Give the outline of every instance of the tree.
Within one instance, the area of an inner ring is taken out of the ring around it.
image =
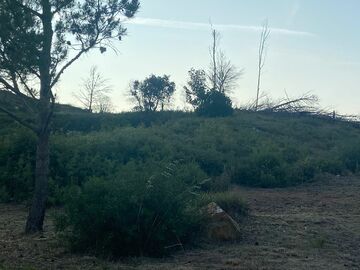
[[[100,97],[97,104],[96,109],[99,113],[109,113],[113,112],[114,109],[113,104],[111,101],[110,97],[103,95],[105,96]]]
[[[188,82],[187,81],[187,86],[184,86],[184,88],[186,96],[186,101],[194,107],[194,109],[195,109],[200,106],[202,102],[206,99],[206,93],[207,93],[209,88],[208,88],[206,80],[206,74],[204,70],[195,70],[193,67],[188,73],[190,78]]]
[[[267,48],[267,41],[269,37],[270,33],[270,30],[268,26],[268,20],[264,21],[262,30],[260,38],[258,53],[258,69],[257,88],[257,92],[255,104],[255,108],[256,112],[258,110],[260,93],[262,71],[265,64]]]
[[[201,104],[197,107],[196,111],[199,115],[203,116],[214,117],[223,117],[228,116],[233,114],[233,111],[231,99],[223,93],[218,91],[210,90],[211,91],[207,92],[205,98]]]
[[[188,72],[190,78],[187,84],[184,88],[186,96],[186,101],[192,105],[197,113],[208,116],[223,116],[232,114],[233,110],[232,107],[232,103],[230,99],[227,95],[237,85],[237,81],[243,72],[237,69],[226,56],[224,52],[219,48],[220,40],[220,33],[214,29],[212,31],[212,41],[210,49],[210,57],[211,59],[208,73],[201,69],[192,69]]]
[[[165,105],[169,103],[171,98],[175,91],[175,83],[170,81],[170,76],[165,75],[161,77],[159,76],[151,75],[142,82],[137,80],[131,83],[129,92],[136,104],[134,109],[140,111],[155,111],[159,109],[164,110]]]
[[[84,108],[90,112],[93,112],[93,110],[100,111],[104,112],[105,104],[107,108],[110,104],[111,106],[111,101],[107,94],[112,91],[112,87],[108,84],[108,80],[104,79],[98,71],[96,66],[92,66],[90,70],[90,74],[88,78],[83,81],[83,87],[75,96],[80,103],[84,106]]]
[[[6,108],[1,107],[0,110],[36,133],[37,139],[35,178],[34,196],[26,223],[25,232],[30,233],[42,230],[47,197],[49,166],[49,145],[50,127],[55,101],[55,97],[52,90],[59,81],[65,70],[90,50],[97,48],[103,53],[107,47],[113,48],[113,40],[119,40],[127,31],[121,24],[122,15],[131,19],[139,8],[139,0],[0,0],[0,82],[2,90],[10,91],[27,104],[28,114],[33,116],[33,121],[26,121]],[[27,101],[30,96],[32,103]]]
[[[233,113],[232,103],[229,97],[223,92],[215,90],[207,85],[207,79],[206,74],[204,70],[198,70],[192,69],[188,72],[190,78],[187,84],[184,88],[186,96],[186,101],[191,104],[199,115],[212,117],[223,116],[227,116]]]
[[[210,57],[211,59],[209,69],[207,75],[209,82],[209,87],[217,91],[224,93],[228,93],[236,87],[238,79],[239,79],[243,71],[237,69],[226,56],[226,54],[220,49],[220,45],[221,35],[217,30],[213,29],[212,32],[212,43],[210,49]]]

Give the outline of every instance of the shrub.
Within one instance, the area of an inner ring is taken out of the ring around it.
[[[233,174],[233,181],[238,184],[242,184],[252,186],[269,187],[280,186],[284,186],[286,181],[285,176],[286,174],[284,165],[281,161],[280,157],[274,153],[259,152],[261,153],[252,154],[245,164],[238,164]]]
[[[356,173],[360,172],[360,145],[357,145],[353,146],[353,145],[345,150],[344,150],[343,154],[342,154],[345,166],[347,169],[354,173]]]
[[[25,129],[17,129],[16,131],[12,130],[6,135],[0,137],[0,187],[3,199],[3,200],[10,201],[20,202],[30,198],[33,187],[34,180],[34,176],[33,172],[35,167],[35,149],[34,145],[36,141],[35,135]]]
[[[219,176],[215,176],[208,179],[202,186],[202,190],[206,191],[217,192],[225,191],[229,190],[229,189],[231,185],[231,179],[230,175],[226,172],[224,172]]]
[[[266,188],[279,187],[283,187],[293,185],[310,181],[319,171],[319,161],[305,157],[299,158],[296,163],[293,159],[288,160],[288,157],[274,150],[263,149],[259,148],[247,158],[245,163],[235,165],[232,175],[232,181],[235,183],[250,186],[254,186]]]
[[[93,178],[81,188],[72,188],[68,193],[65,203],[65,212],[57,217],[57,227],[74,251],[89,252],[98,255],[117,257],[127,255],[140,255],[159,256],[168,253],[174,247],[189,243],[200,226],[201,218],[195,202],[198,198],[194,192],[195,186],[187,185],[184,173],[178,178],[176,171],[187,172],[185,165],[178,168],[171,166],[164,171],[147,178],[135,173],[132,178],[120,178],[108,181],[100,178]],[[136,172],[137,165],[131,163],[125,172]]]
[[[223,117],[228,116],[233,114],[233,111],[231,99],[221,92],[213,90],[207,92],[205,98],[196,110],[197,113],[202,116],[213,117]]]

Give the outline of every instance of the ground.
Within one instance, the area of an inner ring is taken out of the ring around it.
[[[249,216],[241,222],[244,237],[236,243],[203,244],[196,249],[178,253],[171,258],[163,259],[129,259],[118,262],[111,262],[94,258],[90,256],[72,255],[59,245],[54,235],[51,217],[47,218],[44,235],[26,236],[22,233],[27,210],[24,206],[4,204],[0,205],[0,269],[130,269],[163,270],[167,269],[178,270],[203,269],[324,269],[360,269],[360,177],[336,177],[330,176],[314,183],[296,187],[280,189],[237,188],[238,193],[247,200],[251,211]]]

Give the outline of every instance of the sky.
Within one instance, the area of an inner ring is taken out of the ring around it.
[[[81,86],[82,80],[88,76],[91,66],[96,65],[103,76],[108,79],[113,88],[111,96],[117,112],[130,110],[132,105],[127,94],[129,83],[133,80],[142,80],[151,74],[160,75],[168,74],[177,86],[175,109],[182,109],[185,105],[183,87],[186,83],[190,68],[207,69],[210,61],[209,50],[211,39],[211,28],[209,22],[221,33],[221,48],[236,67],[244,70],[236,88],[231,95],[235,105],[247,104],[255,99],[256,93],[258,45],[263,22],[267,19],[271,31],[262,81],[262,91],[275,99],[286,96],[295,97],[309,92],[318,96],[322,107],[342,113],[360,115],[360,0],[195,0],[140,0],[141,8],[134,19],[124,22],[128,30],[127,36],[120,42],[116,43],[117,53],[110,50],[103,54],[95,50],[85,56],[68,69],[57,88],[57,92],[60,102],[79,105],[73,95]]]

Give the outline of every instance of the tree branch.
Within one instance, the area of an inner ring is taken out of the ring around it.
[[[27,6],[17,1],[16,2],[17,6],[18,5],[32,14],[40,18],[41,19],[43,15],[35,10],[34,10]]]
[[[14,87],[7,82],[6,80],[1,77],[0,78],[0,83],[2,83],[5,87],[7,89],[10,91],[14,92],[15,94],[16,92],[16,91],[15,87]]]
[[[37,131],[35,127],[28,123],[22,120],[21,118],[17,117],[17,116],[6,109],[0,106],[0,111],[4,112],[6,114],[20,124],[28,128],[34,132],[37,133]]]
[[[67,63],[63,66],[59,72],[55,77],[51,84],[51,88],[58,82],[61,76],[68,67],[70,66],[77,60],[81,57],[81,55],[87,52],[92,48],[90,47],[87,48],[82,50],[77,54]]]

